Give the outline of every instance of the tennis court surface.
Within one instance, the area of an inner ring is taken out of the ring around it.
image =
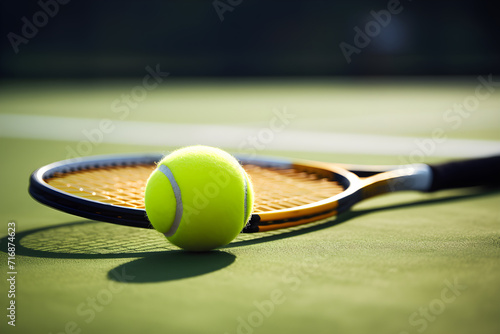
[[[359,204],[349,213],[300,227],[255,234],[243,234],[225,248],[202,254],[184,252],[173,246],[158,232],[92,221],[53,210],[34,201],[27,192],[29,176],[35,169],[52,162],[80,156],[121,153],[154,152],[165,153],[181,146],[199,144],[217,146],[237,154],[273,155],[339,163],[390,165],[419,162],[435,162],[500,153],[500,86],[486,75],[479,78],[448,79],[242,80],[183,80],[167,77],[153,88],[143,86],[141,79],[117,82],[3,81],[0,88],[1,211],[0,254],[2,272],[2,333],[322,333],[498,333],[500,329],[500,192],[495,189],[459,189],[427,194],[410,192],[380,196]],[[9,254],[8,242],[14,241],[15,254]],[[9,227],[15,226],[15,237],[9,241]]]

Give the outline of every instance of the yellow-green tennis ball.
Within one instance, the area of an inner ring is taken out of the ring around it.
[[[145,191],[145,205],[148,218],[155,229],[164,234],[170,242],[186,250],[195,251],[207,251],[228,244],[239,234],[250,218],[253,204],[253,189],[249,178],[245,171],[236,159],[228,153],[217,148],[202,146],[192,146],[177,150],[168,155],[159,162],[155,170],[148,179]]]

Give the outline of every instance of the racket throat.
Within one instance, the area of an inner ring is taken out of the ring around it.
[[[362,200],[384,194],[395,192],[412,190],[415,191],[427,191],[430,189],[432,181],[432,170],[428,165],[422,164],[416,164],[412,165],[409,165],[390,171],[372,176],[367,178],[362,181],[364,183],[360,190],[359,199]]]

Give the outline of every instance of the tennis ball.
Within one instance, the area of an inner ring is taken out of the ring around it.
[[[148,218],[155,229],[165,235],[169,241],[181,248],[191,251],[207,251],[228,244],[239,234],[250,218],[253,204],[253,190],[251,182],[246,172],[235,158],[228,153],[217,148],[202,146],[192,146],[176,150],[162,159],[150,176],[147,182],[145,192],[145,205]]]

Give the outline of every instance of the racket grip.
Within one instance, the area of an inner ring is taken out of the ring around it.
[[[432,183],[429,192],[440,190],[476,186],[496,186],[500,185],[500,156],[489,157],[452,162],[436,165],[430,165],[433,175]]]

